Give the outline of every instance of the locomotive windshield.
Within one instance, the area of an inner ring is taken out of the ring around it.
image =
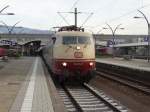
[[[79,37],[75,36],[64,36],[63,39],[63,44],[67,45],[68,44],[90,44],[91,43],[90,38],[91,37],[78,36]]]

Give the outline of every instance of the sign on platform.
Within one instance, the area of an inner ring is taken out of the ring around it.
[[[0,45],[11,45],[12,46],[17,45],[17,42],[16,42],[12,40],[0,40]]]

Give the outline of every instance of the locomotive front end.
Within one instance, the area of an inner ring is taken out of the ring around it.
[[[67,32],[62,32],[58,33],[59,40],[55,42],[57,42],[54,47],[54,67],[53,66],[54,70],[55,73],[63,76],[64,77],[88,77],[88,75],[92,75],[91,74],[95,69],[95,51],[93,39],[92,35],[84,32],[72,31],[65,31]]]

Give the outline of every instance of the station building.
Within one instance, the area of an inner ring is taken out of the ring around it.
[[[114,51],[116,56],[129,55],[131,55],[137,57],[147,57],[149,52],[150,52],[148,42],[148,36],[146,35],[115,35],[115,38],[111,35],[97,34],[93,34],[96,44],[95,43],[96,49],[96,53],[105,54],[110,54],[110,56],[113,52],[113,38],[114,40]],[[0,34],[0,46],[3,47],[1,46],[11,49],[16,49],[20,51],[22,55],[35,55],[37,50],[42,46],[46,45],[49,41],[51,37],[52,34],[10,34]]]
[[[117,56],[127,55],[131,55],[137,57],[145,57],[149,56],[150,48],[150,42],[148,42],[148,36],[146,35],[115,35],[115,37],[114,37],[111,35],[104,35],[94,34],[94,37],[96,41],[96,51],[102,54],[104,53],[111,54],[113,53],[113,45],[114,47],[114,54]],[[114,46],[113,44],[114,41]]]
[[[18,53],[18,52],[22,55],[30,56],[32,55],[36,55],[38,51],[38,49],[42,46],[46,45],[47,43],[48,42],[49,42],[51,35],[52,34],[0,34],[0,47],[6,48],[7,49],[11,52],[12,51],[13,53],[13,51]]]

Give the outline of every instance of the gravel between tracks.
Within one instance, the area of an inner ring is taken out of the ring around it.
[[[133,112],[149,112],[150,110],[150,96],[144,95],[143,93],[139,92],[136,91],[128,87],[124,86],[121,85],[115,82],[107,80],[107,79],[97,76],[91,80],[89,84],[99,89],[101,89],[109,95],[115,99],[119,101]]]

